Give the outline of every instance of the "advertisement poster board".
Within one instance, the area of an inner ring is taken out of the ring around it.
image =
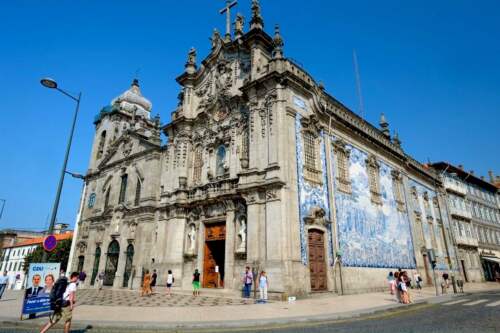
[[[52,311],[50,309],[50,292],[55,282],[59,276],[60,268],[60,263],[31,263],[29,267],[27,282],[22,309],[22,315]]]

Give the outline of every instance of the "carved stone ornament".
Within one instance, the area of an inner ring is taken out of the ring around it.
[[[315,206],[310,209],[308,214],[304,219],[305,223],[309,225],[312,225],[325,226],[331,222],[325,218],[326,213],[325,213],[324,209],[316,206]]]
[[[77,247],[80,254],[84,254],[87,248],[87,243],[84,241],[80,241],[77,243]]]
[[[133,147],[133,141],[132,141],[129,139],[123,143],[123,153],[124,157],[128,157],[132,151]]]
[[[278,200],[279,198],[279,189],[271,189],[267,191],[266,192],[266,200],[269,201]]]

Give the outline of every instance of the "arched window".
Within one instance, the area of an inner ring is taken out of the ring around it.
[[[334,155],[336,163],[336,178],[338,182],[338,189],[343,192],[350,194],[352,190],[349,170],[350,164],[349,166],[350,151],[344,141],[335,141],[333,144]]]
[[[199,147],[197,147],[194,152],[193,171],[193,181],[196,185],[197,184],[201,181],[201,177],[203,164],[202,155],[202,149]]]
[[[125,174],[121,176],[121,185],[120,190],[119,199],[118,203],[125,203],[127,185],[128,177],[128,176],[129,175]]]
[[[225,146],[221,145],[222,146],[219,146],[217,150],[216,163],[216,175],[219,176],[223,176],[225,173],[225,166],[226,150]]]
[[[95,251],[94,263],[91,280],[91,285],[94,285],[96,277],[97,277],[99,266],[101,254],[101,251],[100,247],[97,247]]]
[[[316,169],[316,158],[317,160],[316,151],[316,147],[314,135],[310,132],[306,131],[303,135],[304,141],[304,166],[307,168],[314,170]]]
[[[139,205],[140,201],[141,194],[142,182],[140,178],[138,176],[137,179],[135,195],[134,205],[137,206]]]
[[[104,149],[106,137],[106,131],[103,131],[101,134],[101,135],[98,147],[96,158],[99,159],[101,158],[104,152]]]
[[[104,206],[105,210],[106,209],[109,207],[109,203],[111,188],[111,186],[109,186],[106,192]]]
[[[77,270],[78,272],[82,272],[83,271],[84,261],[84,256],[82,255],[78,257],[78,263]]]
[[[88,208],[93,208],[96,200],[96,195],[95,193],[91,193],[88,200]]]
[[[114,281],[118,264],[120,247],[118,241],[114,240],[109,244],[106,265],[105,270],[105,274],[104,285],[112,286]]]
[[[365,160],[367,171],[369,187],[371,195],[371,201],[376,204],[382,204],[380,186],[380,176],[379,174],[380,166],[376,159],[374,155],[371,155]]]
[[[128,287],[128,283],[131,275],[134,252],[134,246],[131,244],[129,244],[126,251],[126,260],[124,274],[122,287]]]

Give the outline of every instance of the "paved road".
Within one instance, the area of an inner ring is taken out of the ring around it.
[[[294,324],[277,327],[238,329],[198,330],[177,330],[169,332],[206,332],[243,333],[247,332],[286,333],[325,333],[329,332],[348,333],[362,333],[366,332],[375,333],[392,333],[396,332],[407,333],[459,333],[463,332],[486,333],[500,332],[500,292],[481,293],[459,298],[440,304],[421,304],[385,312],[357,319],[352,319],[341,321],[304,324]],[[132,332],[121,327],[116,329],[102,329],[90,328],[73,330],[72,333]],[[17,333],[32,332],[37,330],[17,327],[1,327],[0,332],[13,332]],[[168,331],[161,330],[147,331],[143,333],[149,332]],[[52,332],[61,332],[61,330],[55,330]]]

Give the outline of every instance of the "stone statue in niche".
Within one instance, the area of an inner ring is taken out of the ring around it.
[[[239,245],[237,249],[237,253],[245,253],[246,251],[246,237],[247,229],[246,222],[245,218],[241,218],[239,222],[239,228],[238,233]]]
[[[196,242],[196,229],[195,225],[191,224],[189,227],[189,231],[187,235],[188,236],[189,244],[187,250],[188,254],[194,254]]]

